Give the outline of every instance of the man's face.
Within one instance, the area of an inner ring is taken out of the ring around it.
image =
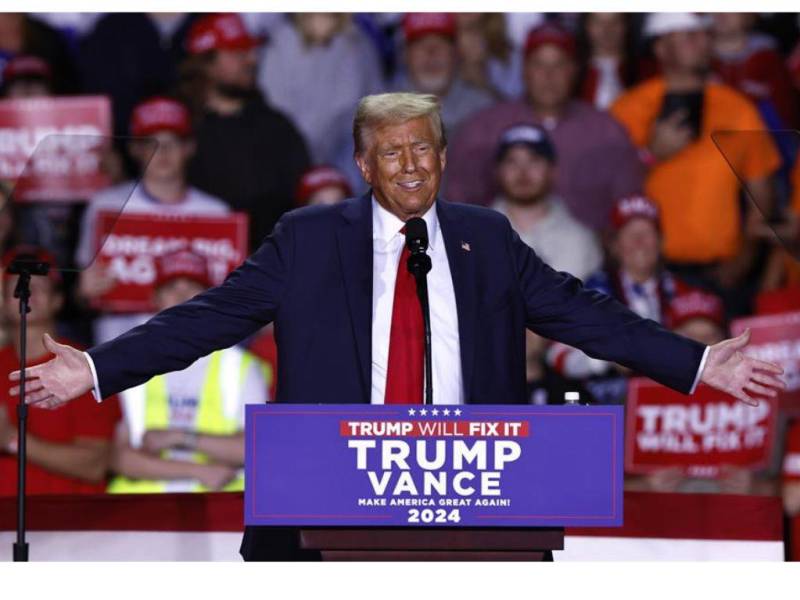
[[[522,145],[511,146],[497,166],[497,176],[500,189],[504,197],[510,202],[520,205],[530,205],[547,195],[550,191],[553,174],[553,167],[549,160]]]
[[[446,164],[446,149],[438,149],[436,137],[428,117],[420,117],[400,124],[392,124],[374,129],[368,137],[364,155],[356,155],[356,161],[363,178],[372,188],[377,200],[384,208],[404,221],[414,217],[420,217],[431,207],[437,196],[443,171]]]
[[[633,274],[648,275],[655,273],[660,255],[660,236],[656,227],[650,220],[642,218],[636,218],[625,224],[617,233],[613,246],[613,251],[623,270]]]
[[[186,277],[177,277],[164,283],[157,288],[155,292],[155,302],[156,308],[159,312],[180,304],[189,300],[206,289],[202,284]]]
[[[592,13],[586,16],[586,31],[594,54],[609,55],[624,51],[626,28],[625,17],[620,13]]]
[[[154,145],[148,142],[141,144],[133,142],[131,152],[140,165],[147,165],[146,172],[148,177],[164,181],[184,180],[186,166],[194,152],[195,146],[194,141],[169,132],[160,132],[152,136],[158,144],[154,149]]]
[[[445,94],[455,77],[457,57],[454,43],[446,37],[436,34],[428,34],[410,43],[407,47],[405,53],[406,63],[410,79],[419,92],[440,95]]]
[[[31,277],[30,288],[31,294],[29,302],[30,310],[28,317],[28,324],[33,326],[50,323],[61,308],[63,301],[63,297],[52,280],[48,277],[40,276]],[[20,324],[19,306],[18,301],[14,296],[14,291],[19,277],[15,275],[3,279],[3,312],[7,321],[15,325]]]
[[[576,69],[575,62],[567,52],[552,44],[547,44],[532,51],[526,60],[524,70],[525,85],[528,96],[536,109],[541,110],[560,110],[569,100],[575,79]]]
[[[655,47],[656,54],[665,70],[678,72],[703,73],[707,72],[711,63],[711,41],[709,33],[703,29],[695,31],[682,31],[666,34],[657,40]]]
[[[217,50],[209,69],[209,76],[211,80],[219,89],[241,93],[252,91],[255,87],[256,73],[258,62],[258,48],[247,50]]]

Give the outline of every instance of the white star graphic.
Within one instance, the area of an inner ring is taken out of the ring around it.
[[[439,413],[438,409],[434,409],[436,408],[432,409],[431,413],[433,416],[437,416]]]
[[[427,415],[427,410],[423,408],[419,410],[419,414],[423,416]]]
[[[412,416],[416,414],[416,412],[414,408],[410,408],[408,411],[408,413],[411,417]]]
[[[448,416],[449,416],[450,412],[450,410],[448,409],[443,409],[443,415]]]
[[[460,409],[456,409],[453,412],[456,416],[460,416],[462,411]]]

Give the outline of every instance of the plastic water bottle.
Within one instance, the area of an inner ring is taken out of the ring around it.
[[[580,392],[576,391],[569,391],[564,393],[564,401],[565,405],[580,405]]]

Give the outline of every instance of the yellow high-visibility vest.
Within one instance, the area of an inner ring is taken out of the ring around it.
[[[237,415],[240,392],[249,367],[255,363],[263,370],[268,383],[270,375],[269,367],[247,351],[233,347],[211,353],[197,408],[194,432],[201,435],[232,435],[241,430],[241,424],[233,415]],[[122,392],[121,397],[130,439],[133,445],[138,446],[146,430],[169,429],[169,401],[166,377],[160,374],[144,384]],[[107,488],[108,493],[158,493],[167,491],[168,482],[163,480],[136,480],[116,475]],[[242,473],[224,487],[222,491],[240,491],[244,489],[244,477]],[[208,463],[208,457],[201,453],[194,453],[193,460],[198,463]],[[210,490],[196,481],[189,491],[202,492]]]

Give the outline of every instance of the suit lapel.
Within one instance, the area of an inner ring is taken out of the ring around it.
[[[464,401],[468,403],[470,399],[472,377],[474,362],[478,291],[476,287],[475,258],[471,244],[472,240],[471,232],[457,211],[445,201],[437,199],[437,213],[444,240],[454,288],[457,309],[461,360],[464,389]]]
[[[372,306],[371,302],[373,289],[372,281],[373,259],[371,191],[353,202],[342,211],[344,219],[337,232],[337,240],[342,272],[360,368],[364,393],[361,402],[369,402],[371,390],[371,332]]]

